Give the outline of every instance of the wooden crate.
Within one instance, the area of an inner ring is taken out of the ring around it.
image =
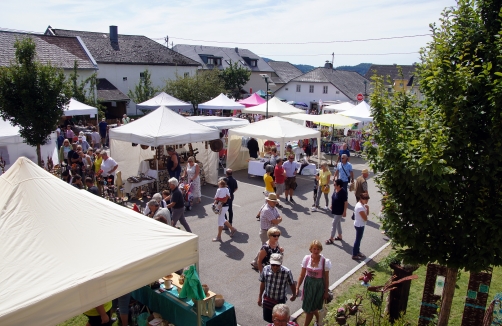
[[[213,317],[215,313],[215,299],[216,293],[209,291],[209,295],[203,300],[193,300],[195,305],[196,310],[200,315],[209,317]],[[181,290],[182,286],[179,282],[179,275],[175,273],[172,273],[172,284],[178,288],[178,294]],[[162,278],[165,280],[168,278],[164,277]]]

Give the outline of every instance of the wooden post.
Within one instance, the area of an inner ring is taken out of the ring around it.
[[[446,267],[434,264],[428,264],[427,269],[422,300],[418,324],[418,326],[428,326],[436,313],[438,308],[437,303],[441,297],[440,295],[433,294],[436,286],[436,280],[438,275],[442,276],[446,276]]]
[[[475,273],[470,273],[470,276],[462,319],[462,326],[477,326],[482,324],[484,317],[492,275],[492,271],[491,269],[485,272]]]
[[[445,285],[442,298],[441,304],[441,308],[440,313],[438,317],[438,322],[437,326],[448,326],[448,323],[451,310],[452,302],[454,296],[457,274],[458,276],[458,270],[454,268],[447,268],[447,272],[445,281]]]
[[[392,322],[400,318],[401,314],[406,312],[408,300],[411,284],[411,280],[394,285],[397,288],[389,292],[389,306],[388,310],[391,323]],[[418,267],[406,268],[398,264],[391,264],[390,266],[393,271],[393,275],[396,275],[395,282],[407,276],[411,276],[412,274]]]

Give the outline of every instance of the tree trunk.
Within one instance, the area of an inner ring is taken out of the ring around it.
[[[456,282],[458,271],[458,269],[448,268],[445,280],[445,285],[442,297],[440,313],[438,317],[438,322],[437,326],[447,326],[448,324],[450,314],[451,310],[452,301],[454,296]]]
[[[37,144],[36,150],[38,162],[38,166],[41,166],[42,161],[41,152],[41,148],[40,144]]]

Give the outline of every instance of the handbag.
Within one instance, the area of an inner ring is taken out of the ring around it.
[[[280,301],[272,299],[265,295],[263,297],[263,302],[262,304],[265,309],[273,310],[274,306],[280,303],[278,302]]]
[[[322,192],[326,194],[328,194],[330,191],[330,187],[329,185],[326,185],[322,186]]]
[[[352,183],[350,183],[349,187],[349,191],[351,191],[351,192],[355,190],[355,185],[353,181]]]

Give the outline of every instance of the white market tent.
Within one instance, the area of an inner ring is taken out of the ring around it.
[[[69,103],[68,104],[64,109],[64,116],[86,115],[90,115],[92,117],[91,118],[98,114],[98,109],[96,108],[80,102],[73,98],[71,98]]]
[[[230,99],[222,93],[220,95],[216,97],[211,100],[204,103],[198,105],[199,110],[200,109],[204,109],[223,110],[241,110],[245,108],[245,106],[236,102],[235,101]]]
[[[218,130],[229,129],[244,126],[250,124],[248,120],[246,119],[231,117],[207,116],[189,116],[188,119],[208,127],[213,128],[220,129]]]
[[[6,161],[6,169],[8,169],[19,157],[24,156],[37,163],[36,147],[30,146],[24,142],[24,140],[19,133],[19,127],[11,125],[9,121],[6,121],[0,118],[0,154],[2,159]],[[50,136],[50,141],[46,144],[41,146],[41,155],[44,161],[47,161],[48,156],[52,157],[54,164],[59,163],[57,149],[57,135],[54,131]]]
[[[206,148],[202,142],[219,139],[219,130],[207,127],[184,117],[166,107],[162,106],[149,114],[127,124],[110,130],[109,134],[110,142],[111,155],[118,164],[118,170],[122,172],[122,179],[126,179],[130,176],[136,176],[141,162],[147,159],[152,159],[155,152],[148,149],[144,150],[139,146],[132,146],[132,143],[156,147],[163,145],[194,144],[198,143],[199,153],[196,158],[203,163],[207,182],[213,184],[217,184],[218,154]]]
[[[313,138],[317,138],[319,145],[320,141],[321,133],[315,129],[299,126],[298,124],[280,117],[275,117],[256,122],[244,127],[230,129],[228,136],[227,163],[227,167],[234,170],[247,169],[249,156],[249,150],[241,150],[242,144],[242,137],[253,137],[257,139],[261,148],[265,140],[272,140],[280,143],[281,158],[283,156],[286,142],[300,139]],[[318,148],[318,157],[321,157],[320,146]]]
[[[162,92],[151,99],[141,103],[136,104],[136,108],[142,110],[154,110],[161,106],[165,106],[175,111],[189,111],[193,108],[192,104],[182,101],[164,92]]]
[[[342,102],[344,103],[334,104],[333,104],[323,107],[323,112],[325,112],[325,110],[331,110],[335,112],[342,112],[350,109],[354,107],[355,105],[349,102]]]
[[[343,127],[350,126],[356,123],[361,122],[359,120],[344,116],[336,114],[324,114],[320,115],[300,114],[291,115],[283,116],[283,118],[295,121],[311,121],[317,124],[328,126],[334,126]]]
[[[0,276],[4,281],[0,289],[0,325],[55,325],[92,308],[139,288],[167,274],[198,262],[198,236],[166,225],[83,190],[79,190],[48,173],[25,158],[20,158],[0,179],[0,242],[2,246],[0,253]],[[77,203],[81,209],[75,209],[70,213],[62,208],[62,203]]]
[[[369,105],[369,104],[364,101],[363,101],[351,109],[350,109],[343,112],[339,113],[338,114],[356,119],[362,122],[371,122],[373,121],[373,117],[371,115],[371,109]]]
[[[301,113],[305,113],[305,110],[296,108],[291,105],[281,101],[274,97],[268,101],[268,116],[282,116],[290,114]],[[267,109],[267,104],[266,102],[259,105],[247,108],[241,111],[242,113],[251,114],[257,114],[266,115]]]

